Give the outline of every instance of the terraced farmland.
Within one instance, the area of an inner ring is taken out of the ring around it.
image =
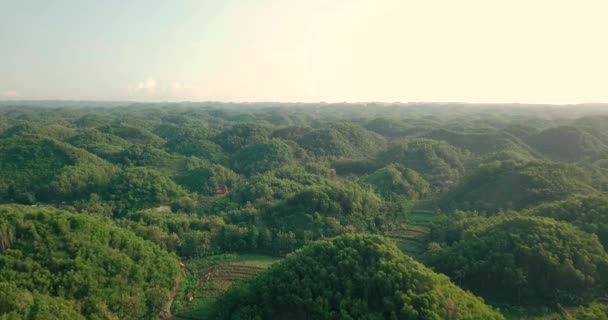
[[[244,265],[236,263],[234,264],[228,264],[210,268],[204,276],[200,278],[198,286],[203,297],[207,299],[215,299],[230,287],[236,280],[244,280],[252,278],[265,269],[265,267]]]
[[[397,246],[405,253],[413,257],[417,257],[424,252],[424,245],[422,240],[428,232],[428,228],[423,226],[411,225],[404,225],[398,229],[391,231],[386,233],[385,236],[391,239],[396,242]]]
[[[413,257],[417,257],[424,253],[425,247],[424,242],[424,238],[428,233],[430,224],[436,215],[434,210],[432,210],[433,202],[428,200],[424,200],[417,203],[410,213],[403,219],[403,221],[399,227],[393,230],[387,232],[383,235],[396,242],[397,246],[405,253]]]
[[[262,255],[221,255],[186,262],[187,268],[184,270],[187,275],[187,282],[182,293],[174,307],[175,319],[205,319],[210,306],[212,305],[216,298],[226,291],[232,285],[237,281],[250,279],[254,277],[260,272],[266,269],[273,263],[281,259],[279,258]]]

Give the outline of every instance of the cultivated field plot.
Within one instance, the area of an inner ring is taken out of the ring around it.
[[[176,319],[204,319],[214,301],[237,281],[251,279],[274,263],[280,260],[280,258],[263,255],[249,254],[240,255],[230,254],[207,257],[206,258],[187,261],[185,271],[187,275],[187,280],[181,295],[175,300],[173,313]]]
[[[422,241],[428,232],[428,227],[417,225],[413,225],[405,224],[398,229],[390,231],[384,234],[384,236],[396,242],[397,245],[401,251],[413,257],[416,257],[424,253],[424,246]]]
[[[243,265],[238,263],[221,265],[217,267],[210,268],[204,276],[199,279],[198,288],[199,288],[203,298],[208,299],[214,299],[220,295],[230,287],[236,280],[244,280],[252,278],[265,269],[264,267]]]
[[[433,202],[430,200],[425,200],[417,202],[414,208],[402,219],[400,226],[393,230],[386,232],[384,236],[393,240],[401,251],[410,256],[417,257],[424,253],[425,248],[424,243],[424,239],[429,231],[429,226],[433,220],[437,215],[433,209]]]

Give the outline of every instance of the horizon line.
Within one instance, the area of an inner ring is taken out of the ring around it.
[[[0,103],[18,103],[47,102],[67,102],[74,103],[78,102],[111,103],[138,103],[157,104],[168,103],[172,104],[205,103],[240,104],[303,104],[325,104],[329,105],[334,104],[392,104],[396,105],[403,104],[460,104],[465,105],[469,104],[484,105],[522,105],[545,106],[572,106],[595,105],[608,105],[608,102],[587,102],[565,103],[550,103],[528,102],[481,102],[459,101],[367,101],[288,101],[270,100],[266,101],[244,100],[240,101],[232,100],[156,100],[152,101],[146,100],[115,100],[93,99],[0,99]]]

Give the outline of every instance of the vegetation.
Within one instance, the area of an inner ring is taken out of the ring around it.
[[[531,215],[547,217],[562,221],[568,222],[587,232],[597,235],[604,247],[608,249],[608,198],[604,195],[593,195],[591,196],[579,197],[567,200],[551,203],[541,205],[530,210]]]
[[[52,201],[73,200],[81,198],[94,191],[103,189],[108,185],[110,178],[116,171],[113,165],[85,151],[52,139],[29,135],[27,136],[13,136],[9,138],[0,140],[0,201],[30,204],[39,201]]]
[[[473,291],[512,319],[600,319],[606,308],[606,250],[608,243],[608,128],[606,111],[594,105],[558,108],[539,106],[436,104],[293,104],[271,103],[227,104],[213,102],[170,104],[71,102],[0,102],[0,318],[60,319],[148,319],[172,315],[168,311],[192,318],[208,318],[215,309],[217,317],[258,316],[334,318],[380,318],[451,319],[501,318],[496,311],[454,285]],[[451,277],[451,281],[428,270],[421,262]],[[216,298],[228,310],[222,314],[215,307]],[[276,260],[282,261],[266,273],[260,272]],[[217,271],[213,280],[203,281],[211,269]],[[178,261],[187,263],[180,273]],[[233,286],[246,278],[252,282]]]
[[[431,192],[429,183],[425,180],[415,171],[398,164],[392,164],[378,170],[368,176],[364,177],[363,181],[371,184],[377,192],[385,197],[405,196],[409,199],[418,199],[423,197]]]
[[[0,285],[3,289],[0,298],[0,309],[4,316],[13,319],[44,319],[53,318],[76,319],[106,318],[137,319],[155,317],[169,299],[169,292],[174,288],[179,270],[177,259],[149,242],[145,241],[126,230],[114,226],[109,222],[94,218],[60,211],[11,205],[0,206],[1,226]]]
[[[173,304],[173,313],[182,318],[186,318],[205,319],[210,318],[210,313],[217,298],[221,296],[232,286],[244,280],[252,279],[258,274],[280,260],[280,258],[265,255],[249,254],[238,255],[234,254],[222,254],[199,259],[186,260],[187,269],[186,267],[187,280],[182,289],[181,296],[176,297],[178,302]],[[196,298],[188,304],[188,294]]]
[[[113,179],[110,187],[111,201],[115,203],[117,210],[138,209],[151,206],[155,207],[162,204],[170,204],[173,199],[185,194],[185,191],[181,188],[171,179],[152,169],[146,168],[137,167],[124,170]]]
[[[420,319],[502,319],[501,315],[484,304],[482,300],[458,288],[445,277],[434,273],[400,252],[393,244],[379,237],[355,235],[347,235],[327,241],[318,242],[295,253],[251,281],[230,289],[228,293],[220,298],[212,314],[215,319],[305,319],[309,318],[322,319],[407,319],[411,318]]]
[[[530,152],[530,147],[526,145],[521,141],[507,132],[493,131],[488,130],[481,132],[465,133],[452,131],[443,129],[431,132],[426,136],[433,139],[445,141],[452,145],[472,152],[476,154],[484,154],[496,152],[512,151],[524,153]]]
[[[597,159],[608,155],[608,147],[599,139],[581,128],[566,126],[559,126],[561,127],[549,128],[527,139],[531,145],[550,159],[561,161],[570,161],[574,162],[584,160]]]
[[[337,124],[325,129],[316,130],[302,136],[297,142],[305,149],[315,156],[338,157],[364,157],[376,154],[383,149],[386,143],[382,137],[361,127],[350,124]]]
[[[453,190],[443,195],[440,203],[445,212],[455,209],[476,210],[495,213],[501,210],[514,209],[518,210],[549,201],[554,201],[579,194],[594,193],[591,176],[581,168],[566,164],[535,161],[521,164],[510,161],[496,161],[481,166],[471,173]]]
[[[570,305],[586,302],[605,291],[608,284],[608,256],[595,236],[582,232],[571,225],[546,218],[522,217],[514,217],[506,219],[498,219],[486,226],[469,229],[463,239],[441,250],[435,250],[430,253],[429,263],[439,271],[447,274],[459,284],[491,301],[500,303],[548,305],[558,303]]]
[[[414,170],[420,174],[426,179],[435,187],[439,186],[447,181],[456,181],[461,178],[464,173],[464,165],[467,155],[465,152],[446,143],[434,140],[433,139],[409,139],[395,143],[389,146],[388,150],[378,157],[379,161],[385,164],[397,163]]]
[[[274,169],[291,162],[293,157],[291,148],[286,143],[279,140],[272,140],[266,143],[252,144],[242,148],[234,155],[233,162],[233,168],[238,172],[247,175],[252,175],[258,173],[262,173]]]

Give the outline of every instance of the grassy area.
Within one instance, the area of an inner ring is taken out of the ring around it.
[[[435,217],[436,215],[433,213],[412,213],[408,215],[407,214],[406,221],[409,223],[415,225],[429,225]]]
[[[517,320],[521,319],[530,320],[570,320],[574,319],[571,314],[573,314],[576,312],[576,308],[570,308],[566,309],[558,306],[554,309],[546,307],[542,308],[526,308],[504,307],[500,307],[502,312],[508,320]]]
[[[241,265],[256,266],[262,268],[266,268],[281,259],[273,256],[262,255],[258,254],[241,254],[243,255],[238,255],[237,259],[234,263]]]
[[[421,242],[412,240],[411,240],[392,239],[396,242],[397,247],[403,252],[410,256],[415,257],[420,255],[424,253],[424,247]]]
[[[433,207],[434,199],[419,201],[413,204],[412,207],[407,214],[403,216],[398,227],[384,234],[387,237],[395,241],[400,250],[413,257],[416,257],[424,253],[425,249],[424,237],[429,233],[429,226],[436,215],[435,211],[429,209]]]
[[[276,262],[281,258],[256,254],[245,254],[241,255],[233,254],[224,254],[204,258],[185,261],[186,265],[185,271],[186,275],[186,281],[181,292],[176,298],[173,305],[173,313],[176,319],[205,319],[207,316],[216,298],[224,292],[237,281],[250,279]],[[188,302],[188,293],[194,294],[194,300]]]

